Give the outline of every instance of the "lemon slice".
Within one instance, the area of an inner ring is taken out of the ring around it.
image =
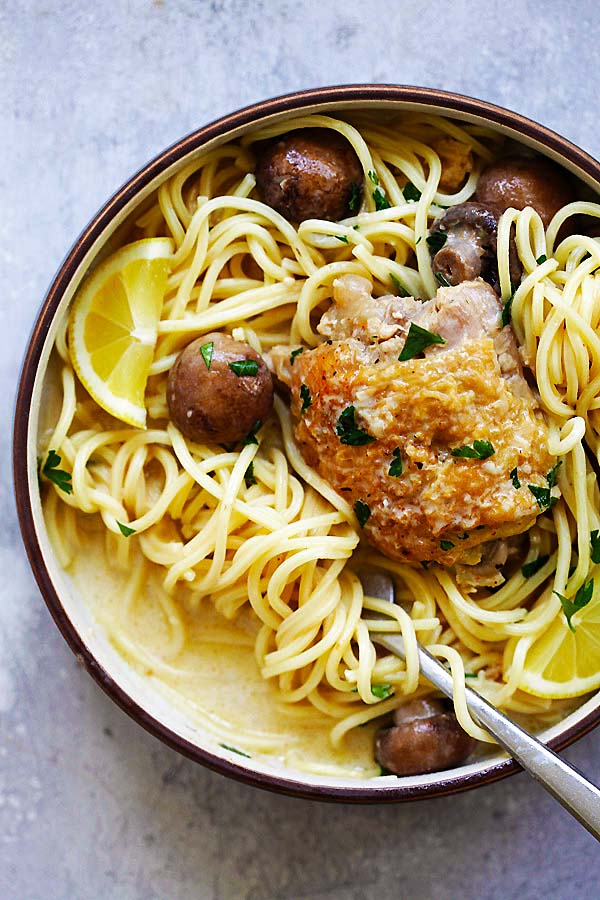
[[[525,658],[523,674],[519,686],[523,691],[540,697],[556,699],[579,696],[600,687],[600,591],[595,591],[592,600],[572,617],[574,632],[569,629],[562,611],[546,630],[532,644]]]
[[[71,309],[69,325],[69,344],[72,363],[82,384],[100,406],[115,417],[134,426],[145,428],[146,412],[144,401],[145,388],[157,338],[157,327],[160,318],[173,249],[173,242],[165,237],[140,241],[127,245],[116,252],[95,269],[82,285]]]

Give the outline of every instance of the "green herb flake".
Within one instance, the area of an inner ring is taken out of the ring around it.
[[[454,548],[454,546],[455,546],[453,542],[448,540],[441,540],[440,542],[440,546],[443,551],[448,551]]]
[[[117,524],[121,533],[124,537],[128,537],[136,533],[136,530],[124,524],[117,520]]]
[[[421,196],[421,190],[420,192],[412,182],[408,182],[402,190],[403,195],[406,201],[418,201]]]
[[[257,483],[256,478],[254,474],[254,461],[251,461],[248,466],[244,475],[244,479],[246,488],[248,488]]]
[[[419,237],[415,243],[415,247],[416,246],[421,242],[422,238],[422,236],[419,236]]]
[[[558,460],[546,476],[546,478],[549,488],[552,488],[557,485],[558,481],[558,470],[562,464],[562,460]]]
[[[552,496],[550,488],[545,488],[534,485],[527,485],[528,488],[535,498],[541,511],[552,508],[558,502],[557,498]]]
[[[501,324],[503,328],[509,324],[511,320],[511,316],[512,306],[514,298],[514,292],[510,297],[505,303],[502,310],[501,319]]]
[[[473,446],[466,445],[458,448],[451,449],[451,455],[454,457],[462,458],[483,460],[490,457],[495,454],[495,450],[492,444],[486,440],[473,440]]]
[[[43,476],[50,481],[67,494],[71,494],[73,491],[71,474],[59,468],[62,460],[59,454],[51,448],[48,452],[47,458],[41,470]]]
[[[339,241],[343,243],[348,244],[349,242],[348,237],[345,235],[330,235],[330,237],[333,237]]]
[[[521,485],[518,475],[517,466],[510,471],[509,476],[515,489],[520,489]]]
[[[521,567],[521,573],[525,578],[529,578],[538,572],[546,563],[550,559],[549,555],[542,555],[533,560],[526,563]]]
[[[359,209],[360,203],[360,187],[358,183],[352,182],[350,189],[350,196],[348,202],[348,208],[350,212],[355,212]]]
[[[306,384],[302,384],[300,388],[300,397],[302,401],[301,412],[305,412],[312,404],[312,399],[311,395],[310,390]]]
[[[224,743],[220,743],[219,746],[229,751],[237,754],[243,757],[250,759],[252,757],[248,754],[230,745]]]
[[[425,349],[429,346],[436,344],[444,344],[447,342],[439,334],[431,332],[411,322],[408,334],[403,348],[398,358],[399,361],[406,361],[414,358]]]
[[[373,192],[372,196],[375,203],[376,211],[380,211],[391,208],[391,204],[383,191],[379,186]]]
[[[547,257],[544,253],[541,256],[536,259],[536,262],[539,266],[547,261]]]
[[[360,526],[363,529],[371,515],[371,511],[368,505],[362,500],[359,499],[355,501],[353,508]]]
[[[411,296],[398,278],[394,273],[390,272],[389,276],[393,284],[396,291],[397,296],[402,297],[407,297]]]
[[[441,285],[445,287],[450,287],[451,285],[450,284],[441,272],[436,272],[434,273],[435,277]]]
[[[242,440],[242,447],[251,444],[258,444],[258,441],[256,435],[258,431],[259,431],[263,424],[261,420],[256,420],[252,428],[246,437]]]
[[[600,532],[597,530],[593,530],[590,535],[591,543],[591,556],[592,562],[596,564],[600,563]]]
[[[368,176],[369,178],[375,186],[379,186],[380,182],[378,177],[375,171],[373,170],[372,170],[368,172]]]
[[[304,352],[305,347],[299,347],[291,352],[290,357],[290,365],[293,366],[296,358],[299,355]]]
[[[237,377],[254,376],[258,374],[259,365],[257,360],[249,359],[243,359],[229,363],[229,367]]]
[[[477,678],[479,674],[475,673],[465,673],[465,679],[470,679]]]
[[[385,700],[394,694],[394,690],[391,684],[388,683],[372,684],[371,687],[371,691],[374,696],[381,700]]]
[[[360,226],[359,224],[355,224],[352,226],[353,230],[358,231],[360,230]]]
[[[571,619],[575,613],[583,608],[589,603],[592,598],[594,586],[594,581],[592,578],[588,583],[581,586],[576,593],[573,600],[569,600],[563,595],[556,591],[552,591],[559,597],[568,626],[572,632],[575,632],[575,628],[572,623]]]
[[[436,253],[447,243],[447,233],[440,231],[435,231],[426,238],[426,241],[432,253]]]
[[[376,439],[363,430],[357,427],[355,421],[355,407],[352,405],[345,408],[341,413],[335,426],[335,433],[340,439],[341,443],[352,446],[360,446],[372,442]]]
[[[210,370],[214,349],[214,342],[210,341],[200,347],[200,352],[206,366],[207,370]]]
[[[393,477],[397,477],[401,475],[403,470],[403,467],[401,455],[399,447],[396,447],[393,451],[392,456],[392,460],[389,467],[388,474]]]

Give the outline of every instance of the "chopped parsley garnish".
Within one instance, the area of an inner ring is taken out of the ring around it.
[[[372,442],[376,439],[363,430],[357,427],[355,421],[355,407],[351,404],[341,412],[335,427],[335,433],[340,439],[341,443],[353,446],[359,446]]]
[[[441,231],[436,231],[429,235],[426,239],[432,253],[436,253],[446,244],[447,240],[447,234]]]
[[[306,384],[302,384],[300,388],[300,397],[302,401],[301,412],[306,411],[312,404],[312,399],[311,395],[310,390]]]
[[[254,473],[254,461],[251,461],[248,466],[244,475],[244,479],[246,487],[248,488],[257,483]]]
[[[393,451],[392,456],[392,460],[389,467],[388,474],[393,477],[397,477],[401,475],[403,470],[403,467],[401,455],[399,447],[396,447]]]
[[[421,191],[418,190],[415,185],[410,182],[408,182],[402,190],[403,195],[406,201],[418,201],[421,196]]]
[[[389,683],[371,684],[371,691],[374,696],[381,700],[387,699],[394,694],[394,689]]]
[[[540,510],[550,509],[558,502],[558,498],[551,496],[551,489],[537,486],[535,485],[527,485],[528,488],[535,498],[538,504]]]
[[[501,323],[502,327],[506,326],[510,323],[511,319],[511,314],[514,297],[514,292],[503,306],[501,317]]]
[[[586,606],[592,598],[594,586],[594,581],[592,578],[588,583],[581,586],[576,593],[572,601],[568,599],[557,591],[553,591],[559,598],[569,627],[572,632],[576,632],[571,620],[575,613]]]
[[[452,286],[450,284],[441,272],[436,272],[434,273],[435,277],[442,286],[448,287]]]
[[[347,244],[349,243],[348,238],[346,235],[331,235],[329,236],[333,237],[343,243]]]
[[[537,573],[546,563],[549,559],[549,555],[542,555],[533,560],[524,564],[521,568],[522,575],[527,579]]]
[[[374,170],[372,170],[368,172],[368,176],[375,186],[379,186],[380,184],[379,178]]]
[[[251,359],[244,359],[229,363],[229,368],[234,372],[237,377],[250,376],[257,376],[259,367],[258,361]]]
[[[348,202],[348,208],[350,212],[354,212],[358,210],[360,203],[360,187],[358,183],[352,182],[350,189],[350,196]]]
[[[477,459],[482,460],[494,455],[495,451],[493,445],[488,440],[474,440],[472,446],[466,445],[451,450],[451,455],[455,457],[471,459]]]
[[[477,678],[479,674],[475,673],[465,673],[465,678]]]
[[[536,259],[536,264],[540,265],[547,261],[547,256],[543,253],[541,256]]]
[[[590,535],[591,541],[591,556],[592,562],[596,564],[600,563],[600,532],[597,530],[593,530]]]
[[[355,224],[352,226],[353,230],[358,231],[360,230],[360,226],[359,224]]]
[[[441,540],[440,542],[440,546],[443,551],[448,551],[454,548],[454,546],[455,546],[453,542],[448,540]]]
[[[435,344],[444,344],[447,342],[439,334],[431,332],[411,322],[408,334],[403,348],[398,358],[399,361],[406,361],[414,358],[425,349],[429,346]]]
[[[243,751],[239,750],[239,749],[232,746],[224,743],[220,743],[219,746],[225,749],[235,753],[243,757],[247,758],[251,758],[251,756]]]
[[[394,286],[398,296],[402,297],[406,297],[410,296],[409,292],[407,291],[398,278],[394,273],[390,272],[389,276]]]
[[[124,537],[128,537],[137,532],[136,530],[124,524],[117,520],[117,524],[121,533]]]
[[[520,481],[518,477],[517,467],[514,467],[511,471],[509,476],[515,489],[520,489],[521,485]]]
[[[546,479],[550,488],[556,486],[558,482],[558,470],[562,464],[562,460],[558,460],[546,476]]]
[[[371,515],[371,511],[368,505],[362,500],[359,499],[355,501],[353,508],[360,526],[363,529]]]
[[[420,235],[415,244],[416,247],[421,241],[423,237],[421,236]]]
[[[299,355],[304,352],[305,347],[301,347],[292,351],[290,355],[290,365],[293,366],[294,364],[295,358]]]
[[[71,474],[59,468],[61,462],[61,458],[54,449],[50,449],[46,460],[41,470],[42,475],[66,493],[70,495],[73,491]]]
[[[391,205],[385,194],[380,186],[380,181],[375,171],[369,171],[368,175],[370,179],[375,186],[375,189],[372,194],[373,199],[375,203],[376,210],[379,211],[390,208]]]
[[[258,444],[258,441],[256,437],[257,432],[259,431],[263,424],[261,420],[256,420],[252,428],[246,437],[242,440],[242,445],[245,446],[249,444]]]
[[[200,347],[200,352],[206,366],[207,370],[210,370],[213,355],[214,347],[214,342],[212,341],[205,344]]]

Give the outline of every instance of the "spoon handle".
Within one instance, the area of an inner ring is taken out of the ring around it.
[[[538,740],[520,727],[472,689],[465,685],[469,710],[480,725],[496,738],[499,744],[576,818],[596,839],[600,841],[600,790],[583,777],[580,773]],[[447,696],[453,698],[453,677],[444,666],[424,648],[418,647],[420,668],[425,678]],[[400,657],[405,659],[404,645],[401,637],[393,635],[376,633],[371,635],[373,640]]]

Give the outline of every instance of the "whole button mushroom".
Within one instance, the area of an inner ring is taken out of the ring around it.
[[[352,146],[343,136],[332,130],[321,128],[308,128],[293,131],[264,146],[259,150],[255,174],[258,190],[264,202],[292,222],[300,222],[312,218],[338,221],[359,210],[364,180],[362,167]]]
[[[520,211],[529,205],[537,211],[546,227],[559,209],[573,199],[573,192],[566,174],[556,165],[543,157],[521,157],[515,156],[498,160],[482,172],[477,184],[475,199],[483,204],[496,206],[501,214],[510,206]]]
[[[225,334],[211,333],[190,343],[179,355],[169,373],[167,389],[167,400],[171,419],[184,436],[195,442],[232,444],[245,438],[259,421],[264,422],[271,412],[273,401],[273,386],[271,374],[264,360],[246,343],[237,341]]]
[[[474,750],[476,743],[460,726],[454,714],[446,710],[442,702],[438,700],[418,699],[410,702],[399,708],[394,715],[394,725],[380,730],[377,735],[375,755],[378,762],[387,770],[400,776],[423,774],[439,771],[461,765]]]

